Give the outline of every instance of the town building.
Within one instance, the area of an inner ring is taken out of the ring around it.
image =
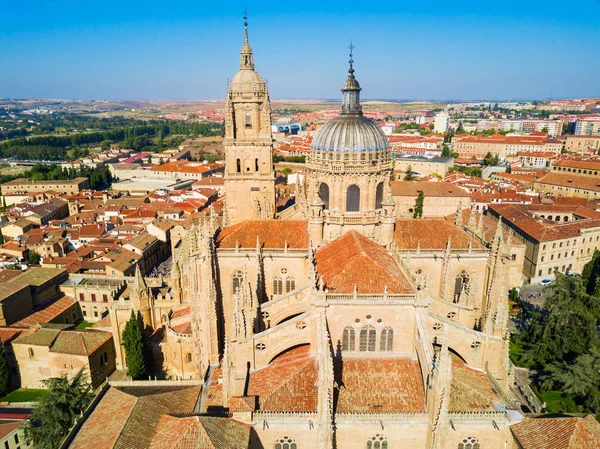
[[[436,114],[436,115],[434,119],[434,131],[437,133],[444,134],[448,131],[450,122],[450,119],[448,113],[444,112]]]
[[[576,135],[567,135],[565,138],[565,148],[567,152],[574,152],[578,153],[591,151],[595,153],[600,149],[600,136]]]
[[[53,190],[63,194],[77,194],[80,190],[89,189],[89,179],[80,177],[72,180],[31,181],[25,178],[20,178],[3,183],[0,187],[3,196],[18,193],[22,193],[43,192]]]
[[[519,236],[526,245],[525,259],[523,267],[523,275],[533,283],[545,278],[553,278],[555,272],[565,273],[572,272],[580,273],[586,263],[590,261],[595,250],[600,249],[600,213],[585,207],[577,206],[536,204],[538,205],[490,204],[487,212],[497,219],[502,219],[503,224],[514,231],[515,235]]]
[[[471,205],[471,195],[465,190],[449,183],[441,182],[396,181],[392,181],[391,184],[392,197],[395,201],[397,217],[412,217],[414,212],[415,202],[419,192],[423,192],[424,197],[423,208],[423,217],[442,217],[450,214],[454,214],[457,210],[468,209]]]
[[[454,149],[461,157],[483,159],[488,153],[498,156],[501,161],[510,156],[514,156],[521,152],[538,152],[560,154],[562,147],[562,142],[553,139],[549,139],[546,134],[540,135],[533,134],[526,136],[504,136],[500,135],[486,136],[455,136],[453,139]]]
[[[422,177],[434,175],[434,176],[443,177],[447,174],[454,164],[454,158],[438,156],[431,157],[403,154],[396,154],[394,156],[394,171],[399,172],[399,177],[403,175],[409,168],[414,172],[416,176]]]
[[[535,181],[534,188],[541,193],[548,195],[574,197],[593,199],[600,197],[600,161],[596,159],[586,158],[570,158],[568,159],[560,159],[553,163],[551,171],[546,175]]]
[[[575,122],[574,135],[592,135],[596,136],[600,135],[600,117],[597,116],[587,117],[588,118],[579,119]]]

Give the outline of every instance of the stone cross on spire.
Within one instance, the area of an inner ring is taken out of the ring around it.
[[[248,31],[247,33],[248,21],[247,23],[248,13],[247,8],[245,8],[244,12],[243,10],[244,17],[243,15],[244,21],[244,40],[245,44],[248,44]]]
[[[248,11],[245,9],[243,13],[244,23],[244,43],[242,47],[241,53],[240,68],[254,70],[254,63],[253,58],[252,49],[249,43],[248,34],[248,21],[247,23],[248,15]]]
[[[349,48],[350,51],[349,56],[350,57],[349,62],[350,67],[349,69],[349,73],[352,75],[354,73],[353,64],[353,52],[354,48],[356,48],[351,41],[351,42],[348,48]]]

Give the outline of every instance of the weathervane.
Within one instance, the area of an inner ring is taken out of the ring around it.
[[[348,48],[349,48],[350,52],[349,54],[350,60],[349,59],[350,68],[349,73],[353,74],[352,73],[354,72],[353,67],[353,50],[356,48],[351,41],[351,42]]]
[[[243,10],[244,26],[247,27],[248,25],[247,20],[248,16],[248,12],[246,7],[244,11]]]

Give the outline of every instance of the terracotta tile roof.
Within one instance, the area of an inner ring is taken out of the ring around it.
[[[396,248],[401,249],[418,249],[444,249],[446,246],[450,237],[451,248],[460,249],[467,249],[470,242],[473,249],[480,249],[484,247],[464,231],[443,218],[423,218],[419,219],[397,219],[394,237]]]
[[[583,418],[577,417],[549,415],[532,418],[526,418],[522,421],[509,427],[522,449],[600,449],[600,426],[590,414]]]
[[[191,308],[192,307],[188,306],[177,310],[173,312],[170,318],[173,320],[183,317],[184,317],[190,314]]]
[[[493,386],[487,376],[482,372],[469,367],[461,360],[452,354],[452,377],[449,408],[449,412],[487,412],[495,410],[492,401],[503,402],[493,389]]]
[[[7,282],[2,285],[2,289],[0,291],[0,302],[10,297],[16,293],[29,289],[29,285],[21,282],[11,281],[12,282]]]
[[[581,230],[600,227],[600,213],[585,207],[573,206],[551,205],[527,205],[505,204],[493,204],[488,207],[494,214],[502,216],[505,222],[510,224],[511,227],[518,228],[522,232],[538,242],[549,241],[570,238],[581,236]],[[552,221],[544,218],[534,218],[534,212],[552,215],[556,213],[571,213],[579,216],[581,218],[575,221],[561,222]]]
[[[105,317],[93,324],[92,328],[111,328],[111,320],[110,315],[108,315]]]
[[[191,335],[192,333],[192,329],[191,322],[187,322],[185,323],[178,324],[176,325],[172,325],[171,327],[176,333],[181,334]]]
[[[76,301],[72,298],[68,296],[63,296],[47,302],[36,308],[26,317],[14,323],[11,327],[22,328],[28,328],[35,325],[49,323],[51,322],[60,315],[72,307],[76,306]]]
[[[578,168],[592,170],[600,170],[600,160],[596,159],[589,159],[585,160],[579,159],[568,159],[564,160],[558,160],[552,165],[560,167]]]
[[[157,429],[148,449],[240,449],[249,447],[251,425],[240,422],[230,418],[207,416],[176,417],[163,414],[158,424]]]
[[[323,277],[326,288],[332,293],[352,293],[356,284],[359,294],[371,293],[382,294],[386,285],[389,293],[399,294],[406,293],[412,293],[412,289],[404,274],[391,255],[382,247],[355,231],[350,231],[326,246],[318,250],[316,254],[317,268],[319,275]]]
[[[16,338],[23,332],[27,332],[21,329],[15,329],[7,327],[2,327],[4,328],[0,328],[0,341],[5,344],[11,342]]]
[[[551,172],[536,181],[539,183],[571,188],[600,192],[600,178],[567,173],[557,173]]]
[[[105,343],[112,339],[112,333],[96,330],[87,329],[79,331],[62,331],[55,340],[50,349],[51,352],[77,355],[88,356],[92,354]]]
[[[236,412],[248,412],[256,410],[257,402],[257,396],[236,396],[231,398],[230,399],[229,410],[231,413]]]
[[[142,387],[135,387],[111,387],[95,407],[90,416],[83,424],[69,447],[71,449],[148,449],[161,418],[165,414],[192,414],[200,392],[200,386],[188,387],[162,386]]]
[[[151,168],[150,171],[163,172],[187,173],[196,174],[201,174],[220,170],[224,168],[223,164],[213,163],[208,163],[192,162],[184,160],[168,162],[159,166]]]
[[[260,410],[283,412],[315,412],[317,405],[317,388],[316,383],[318,375],[318,367],[316,359],[308,354],[309,346],[304,346],[289,351],[283,356],[276,359],[268,366],[251,374],[248,390],[248,394],[258,396]]]
[[[345,357],[341,360],[336,360],[335,365],[336,371],[341,374],[341,379],[336,412],[390,412],[419,413],[425,411],[425,393],[418,361],[410,358],[371,358]]]
[[[25,421],[7,421],[9,422],[4,422],[0,423],[0,440],[4,439],[6,437],[12,433],[15,430],[25,423]]]
[[[219,248],[236,248],[236,243],[242,248],[256,248],[257,240],[257,235],[263,248],[284,248],[286,243],[290,249],[301,249],[308,248],[309,242],[308,243],[307,221],[281,220],[269,219],[267,220],[248,220],[227,228],[223,229],[217,238],[217,244]]]
[[[462,189],[452,184],[445,182],[431,182],[409,181],[391,181],[392,196],[417,196],[419,191],[423,191],[426,198],[427,197],[469,197],[469,193]]]

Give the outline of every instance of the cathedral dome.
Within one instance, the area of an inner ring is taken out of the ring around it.
[[[241,69],[243,70],[238,71],[231,81],[230,86],[230,91],[235,92],[266,92],[266,84],[260,74],[253,70]]]
[[[360,114],[352,115],[341,115],[327,122],[317,133],[312,142],[311,147],[314,150],[340,152],[359,152],[382,151],[388,149],[388,141],[382,130],[376,125],[374,121]]]
[[[353,61],[351,52],[349,75],[342,88],[343,96],[340,115],[329,121],[319,129],[312,142],[311,149],[315,151],[354,153],[378,152],[387,150],[389,146],[388,140],[383,132],[374,121],[364,116],[360,103],[360,85],[354,76]]]

